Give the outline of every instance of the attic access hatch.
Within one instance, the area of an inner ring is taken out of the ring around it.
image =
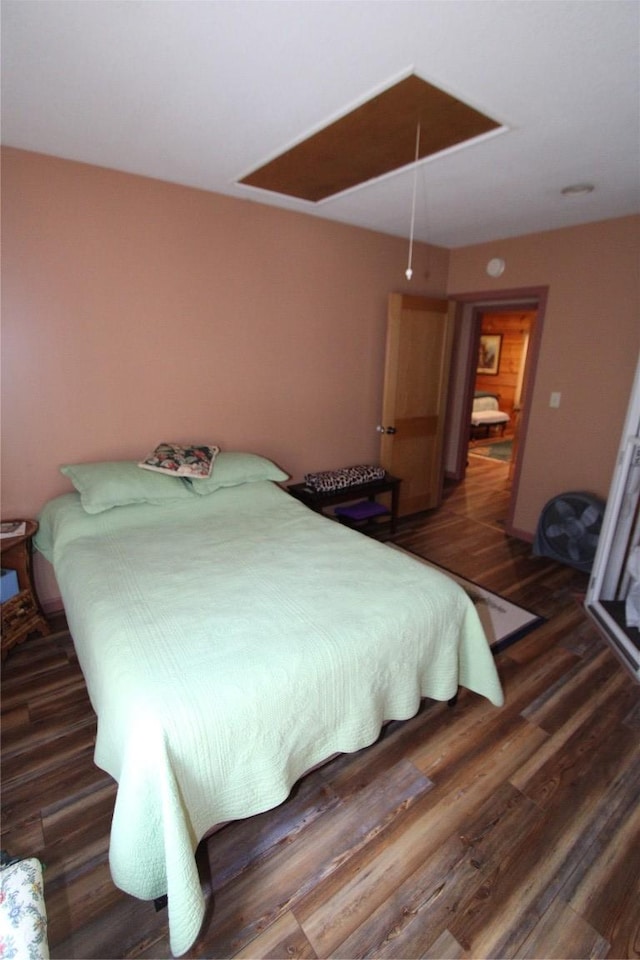
[[[417,159],[424,159],[501,128],[501,124],[414,75],[410,75],[241,179],[241,184],[313,202],[318,202],[415,162],[417,124],[421,125]]]

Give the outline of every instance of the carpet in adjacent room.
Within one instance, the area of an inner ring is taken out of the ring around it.
[[[512,459],[513,446],[513,442],[510,438],[506,440],[497,440],[489,442],[477,444],[469,448],[469,455],[498,460],[502,462],[508,462]]]

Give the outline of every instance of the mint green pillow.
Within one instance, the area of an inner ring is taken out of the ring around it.
[[[212,472],[208,479],[191,479],[191,488],[200,495],[207,495],[223,487],[239,485],[245,483],[268,480],[277,482],[286,480],[290,477],[267,458],[255,454],[231,451],[218,453],[214,461]]]
[[[163,504],[169,502],[193,498],[193,492],[188,483],[181,478],[140,469],[136,462],[128,461],[108,461],[61,466],[61,473],[69,478],[80,495],[81,503],[87,513],[96,514],[110,509],[114,507],[140,503]]]

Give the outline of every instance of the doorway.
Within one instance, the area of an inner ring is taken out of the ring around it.
[[[507,305],[478,310],[476,324],[479,328],[479,349],[473,391],[471,422],[467,454],[505,463],[514,464],[517,455],[525,373],[530,340],[537,316],[537,310],[526,307],[516,310]]]
[[[445,475],[449,480],[462,481],[466,474],[471,438],[471,419],[476,392],[499,395],[499,409],[506,408],[511,442],[509,477],[511,488],[509,508],[505,523],[507,532],[514,533],[513,520],[517,500],[521,465],[526,444],[526,435],[545,312],[548,288],[541,287],[491,292],[491,297],[472,294],[451,295],[451,299],[456,303],[456,321],[451,371],[445,454]],[[483,363],[479,363],[481,336],[490,336],[489,346],[499,346],[498,356],[484,356]]]

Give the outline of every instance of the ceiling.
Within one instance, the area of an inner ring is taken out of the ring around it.
[[[407,237],[415,188],[415,238],[450,248],[640,212],[640,2],[632,0],[267,0],[2,0],[2,143],[173,182]],[[240,179],[413,73],[497,121],[500,127],[469,142],[314,203],[239,183]],[[584,182],[594,184],[593,193],[562,196],[562,187]]]

